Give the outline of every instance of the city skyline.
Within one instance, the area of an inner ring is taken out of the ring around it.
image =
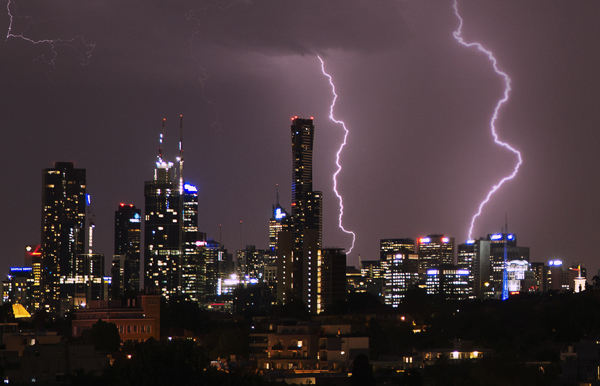
[[[176,161],[179,114],[186,119],[186,179],[198,186],[199,228],[234,252],[247,244],[267,248],[269,220],[279,184],[280,204],[289,214],[291,183],[288,124],[291,116],[315,117],[314,185],[323,191],[323,245],[349,249],[352,238],[337,228],[339,205],[332,189],[335,155],[344,132],[328,118],[332,95],[316,54],[321,54],[339,94],[334,115],[349,127],[348,144],[342,153],[338,189],[344,197],[344,227],[357,233],[355,250],[347,257],[350,265],[377,258],[379,239],[448,234],[459,244],[465,241],[471,217],[488,189],[514,165],[514,156],[494,146],[488,130],[489,118],[503,87],[485,57],[458,44],[451,35],[458,25],[450,2],[396,3],[369,8],[362,3],[296,6],[233,3],[231,7],[168,6],[149,5],[143,14],[105,2],[96,10],[82,4],[66,3],[69,11],[19,8],[19,14],[40,17],[33,34],[63,38],[80,35],[96,46],[85,67],[71,50],[60,48],[54,67],[35,59],[49,49],[12,38],[0,42],[4,139],[2,158],[8,188],[2,192],[2,251],[0,269],[21,265],[26,245],[40,243],[41,171],[56,162],[69,161],[87,172],[87,185],[96,219],[94,251],[109,257],[113,248],[114,212],[121,202],[143,207],[143,181],[151,179],[162,118],[166,118],[165,159]],[[500,67],[513,79],[511,101],[501,110],[498,134],[522,150],[524,161],[520,174],[497,193],[478,219],[474,233],[477,238],[500,231],[508,214],[508,231],[518,235],[520,244],[531,248],[531,261],[565,260],[586,262],[590,274],[598,267],[594,242],[600,229],[596,221],[598,187],[594,171],[600,160],[596,151],[600,81],[597,69],[600,62],[598,4],[584,1],[575,6],[551,1],[540,15],[532,3],[459,2],[466,41],[478,40],[495,52]],[[307,23],[313,28],[304,35],[285,26],[289,19]],[[243,16],[248,10],[263,23],[251,29]],[[8,16],[0,13],[0,31],[8,28]],[[12,26],[25,31],[23,18]],[[239,223],[244,223],[243,240]]]

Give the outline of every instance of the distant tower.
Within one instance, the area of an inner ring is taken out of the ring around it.
[[[495,291],[496,297],[501,298],[505,289],[504,283],[505,273],[507,262],[515,260],[524,260],[529,261],[529,247],[517,247],[517,235],[510,233],[497,233],[493,234],[488,234],[486,239],[490,241],[490,255],[492,283]]]
[[[465,269],[469,270],[469,280],[473,289],[473,296],[481,299],[489,296],[491,288],[490,277],[490,240],[479,239],[481,240],[468,240],[464,243],[458,246],[458,263],[457,265],[459,269]]]
[[[198,188],[186,181],[183,187],[183,208],[182,212],[183,216],[182,227],[182,251],[183,255],[182,268],[182,294],[191,301],[204,301],[206,293],[206,265],[204,253],[202,252],[206,244],[206,234],[198,231]]]
[[[282,225],[283,229],[279,234],[277,249],[278,300],[287,301],[292,297],[301,300],[307,305],[310,312],[315,313],[319,310],[318,301],[318,281],[320,258],[320,250],[322,246],[322,192],[312,190],[312,159],[314,136],[314,130],[313,119],[305,119],[293,117],[291,126],[293,179],[292,184],[292,204],[291,214]]]
[[[163,120],[162,130],[159,149],[154,176],[153,180],[145,182],[144,250],[145,286],[168,298],[181,292],[180,271],[181,264],[180,260],[181,204],[181,199],[178,184],[173,181],[173,163],[163,161],[162,148],[165,120]]]
[[[425,237],[418,238],[417,246],[419,258],[419,270],[423,275],[428,269],[438,267],[442,265],[453,265],[454,255],[454,238],[443,235],[436,234]]]
[[[75,169],[73,162],[56,162],[53,168],[43,169],[42,186],[42,238],[43,294],[46,310],[55,315],[59,313],[61,299],[66,299],[68,295],[60,288],[61,279],[75,274],[76,255],[84,253],[86,206],[86,169]]]
[[[141,230],[141,210],[130,204],[121,203],[118,210],[115,213],[115,229],[113,266],[111,271],[112,279],[112,293],[113,297],[123,296],[125,292],[139,292],[140,280]]]
[[[164,161],[162,151],[165,121],[163,123],[154,179],[145,183],[145,207],[144,226],[145,246],[144,250],[145,286],[168,298],[174,295],[182,295],[190,300],[198,301],[203,299],[205,289],[205,268],[203,256],[200,249],[205,241],[205,236],[198,231],[198,187],[184,181],[183,170],[183,120],[180,115],[179,156],[177,160],[179,164],[178,177],[172,176],[176,171],[173,163]]]
[[[408,289],[412,287],[416,287],[419,283],[418,261],[418,256],[415,252],[415,244],[413,239],[407,238],[403,239],[380,239],[380,265],[384,281],[383,292],[385,304],[390,305],[397,308],[405,296]]]
[[[282,224],[284,219],[287,217],[287,212],[283,209],[279,203],[279,195],[277,190],[277,199],[275,204],[272,209],[272,216],[269,223],[269,252],[271,256],[276,256],[276,250],[278,235],[283,228]]]

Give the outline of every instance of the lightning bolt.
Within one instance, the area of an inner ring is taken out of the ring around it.
[[[79,54],[83,64],[84,65],[88,64],[90,58],[93,50],[95,48],[95,44],[87,44],[82,36],[77,36],[70,39],[47,39],[35,40],[25,36],[23,33],[13,33],[13,23],[16,17],[21,17],[16,14],[16,4],[13,3],[12,0],[8,0],[6,8],[9,19],[9,24],[6,38],[6,42],[10,38],[20,39],[36,45],[44,44],[50,47],[53,54],[51,59],[47,60],[45,55],[40,55],[36,60],[41,58],[44,63],[51,65],[54,67],[56,58],[58,55],[57,48],[63,46],[70,48]],[[11,3],[13,6],[15,15],[11,12]],[[24,29],[26,33],[28,28]]]
[[[349,131],[343,121],[337,120],[334,117],[333,112],[338,96],[335,90],[335,86],[330,75],[325,70],[324,60],[319,55],[318,57],[321,63],[322,73],[328,78],[332,91],[334,97],[331,105],[330,106],[329,119],[338,124],[342,125],[345,133],[343,141],[336,154],[336,160],[337,170],[333,175],[333,189],[339,200],[340,209],[339,218],[339,227],[344,233],[352,235],[352,245],[347,253],[350,254],[354,247],[356,236],[354,232],[344,229],[342,221],[344,211],[343,200],[337,189],[337,177],[342,168],[340,164],[340,155],[347,142],[347,138]]]
[[[456,17],[459,19],[459,28],[452,34],[459,43],[468,48],[475,47],[481,52],[485,54],[492,63],[495,72],[504,79],[505,87],[503,96],[496,104],[493,115],[490,122],[491,133],[496,144],[505,148],[517,155],[518,161],[512,173],[502,179],[495,185],[491,189],[484,200],[480,204],[477,212],[472,218],[468,238],[471,239],[475,221],[481,214],[484,206],[488,203],[493,194],[507,181],[512,180],[517,174],[522,163],[522,157],[520,152],[507,143],[500,140],[496,130],[495,124],[498,117],[499,110],[509,98],[511,80],[509,76],[498,68],[497,61],[492,52],[484,48],[480,43],[476,42],[467,43],[461,36],[463,23],[463,20],[458,11],[457,0],[454,0],[453,6]]]

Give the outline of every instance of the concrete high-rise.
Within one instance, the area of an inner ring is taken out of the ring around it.
[[[470,273],[469,278],[474,294],[475,298],[484,298],[489,296],[491,288],[490,277],[491,264],[490,263],[490,241],[481,239],[479,240],[468,240],[464,243],[458,246],[457,265],[459,269],[467,269]]]
[[[291,128],[292,152],[292,194],[291,215],[282,223],[282,230],[278,235],[277,250],[278,300],[287,302],[291,298],[302,300],[307,306],[311,313],[316,313],[318,309],[318,281],[320,257],[320,251],[322,244],[322,193],[318,191],[313,191],[312,177],[312,160],[314,137],[314,130],[313,119],[305,119],[293,117]]]
[[[419,283],[418,262],[418,256],[415,252],[415,245],[414,240],[408,238],[404,239],[380,239],[380,263],[382,274],[384,278],[383,294],[385,303],[394,307],[398,307],[405,295],[407,290],[412,287],[417,287]]]
[[[434,234],[436,235],[429,235],[426,237],[421,237],[417,239],[417,252],[419,256],[419,269],[421,274],[425,274],[428,269],[438,267],[442,265],[453,265],[454,257],[454,238],[443,235]]]
[[[183,255],[182,262],[182,272],[181,276],[182,284],[182,295],[192,301],[204,301],[206,292],[206,267],[204,254],[201,249],[206,245],[206,234],[198,231],[198,188],[186,181],[183,186],[182,195],[183,204],[182,213],[183,214],[181,247]]]
[[[42,243],[43,293],[44,305],[47,311],[55,315],[60,312],[60,301],[68,295],[61,291],[61,278],[75,275],[76,255],[84,253],[86,207],[86,169],[76,169],[73,162],[56,162],[54,168],[44,169],[42,179],[42,204],[41,235]]]
[[[121,203],[118,210],[115,213],[115,229],[113,265],[111,270],[112,280],[111,284],[113,297],[123,296],[126,292],[135,293],[139,291],[140,283],[141,228],[141,210],[130,204]]]

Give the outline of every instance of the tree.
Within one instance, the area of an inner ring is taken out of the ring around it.
[[[351,386],[373,386],[375,385],[374,381],[373,370],[368,358],[365,354],[360,354],[355,357],[353,362],[352,375],[350,381]]]
[[[596,275],[592,277],[593,288],[596,290],[600,290],[600,276]]]
[[[98,322],[94,324],[86,335],[89,343],[93,344],[96,350],[112,352],[118,351],[120,347],[120,336],[116,324],[98,320]]]

